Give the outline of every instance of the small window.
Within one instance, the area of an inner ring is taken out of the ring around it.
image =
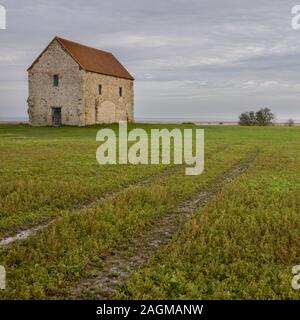
[[[121,87],[119,87],[119,96],[122,97],[123,93],[123,88]]]
[[[54,87],[58,87],[59,85],[59,77],[57,74],[53,76],[53,85]]]
[[[99,96],[100,95],[102,95],[102,87],[101,83],[98,87]]]

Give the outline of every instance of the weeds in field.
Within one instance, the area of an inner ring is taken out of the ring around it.
[[[223,192],[203,209],[199,211],[185,227],[182,233],[167,247],[163,250],[146,266],[137,273],[121,288],[114,298],[148,299],[299,299],[299,293],[291,287],[292,273],[292,267],[300,262],[300,249],[299,245],[300,233],[300,179],[298,169],[300,165],[300,149],[298,145],[280,145],[280,154],[277,145],[264,146],[264,153],[259,156],[247,172],[241,176],[233,183],[227,186]]]
[[[95,135],[99,127],[81,128],[33,128],[26,126],[2,126],[0,128],[0,179],[0,236],[20,228],[58,217],[47,229],[41,231],[24,241],[0,250],[0,265],[5,266],[7,274],[6,290],[0,293],[0,298],[50,298],[63,297],[69,286],[90,275],[92,265],[101,266],[101,255],[144,230],[172,208],[219,176],[256,146],[262,150],[260,157],[252,164],[251,169],[230,185],[214,200],[196,214],[179,235],[146,266],[132,277],[115,297],[130,298],[297,298],[297,293],[290,287],[292,266],[298,264],[300,259],[299,251],[300,203],[298,170],[300,159],[299,139],[300,131],[297,127],[288,128],[205,127],[207,154],[205,172],[202,176],[189,177],[183,176],[183,168],[179,167],[171,174],[164,174],[163,166],[97,166],[95,158]],[[89,208],[73,209],[87,204],[104,194],[118,190],[151,175],[157,175],[151,182],[127,189]],[[149,130],[157,125],[142,125]]]

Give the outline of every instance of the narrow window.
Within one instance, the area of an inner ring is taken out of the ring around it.
[[[58,87],[59,85],[59,77],[57,74],[53,76],[53,85],[54,87]]]
[[[100,95],[102,95],[102,87],[101,83],[98,87],[99,96]]]
[[[122,97],[123,93],[123,88],[121,87],[119,87],[119,96]]]

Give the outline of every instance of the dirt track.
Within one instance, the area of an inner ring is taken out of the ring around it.
[[[96,270],[96,274],[93,278],[84,280],[77,284],[69,293],[71,299],[107,299],[116,289],[120,285],[134,272],[138,270],[159,248],[166,245],[171,239],[173,235],[177,233],[188,220],[196,209],[204,205],[213,197],[219,193],[221,189],[245,171],[253,161],[258,153],[255,151],[246,158],[231,168],[223,175],[217,178],[204,190],[200,191],[190,199],[182,203],[159,219],[154,222],[150,228],[137,236],[130,241],[119,246],[102,257],[102,264],[97,266],[91,266],[91,269]]]

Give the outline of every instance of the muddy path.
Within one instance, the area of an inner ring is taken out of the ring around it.
[[[83,280],[70,290],[69,294],[69,298],[76,299],[106,299],[115,292],[118,286],[122,284],[132,273],[136,271],[160,248],[168,244],[172,238],[182,227],[193,214],[196,209],[203,206],[221,191],[222,187],[229,183],[245,171],[257,156],[258,151],[255,151],[242,161],[235,165],[220,177],[218,177],[205,189],[201,190],[190,199],[182,203],[175,208],[158,219],[146,230],[145,230],[128,242],[121,245],[108,252],[107,254],[102,256],[102,261],[101,266],[91,266],[90,269],[97,272],[93,278]]]
[[[87,204],[83,204],[79,205],[74,208],[69,210],[70,214],[85,209],[92,208],[98,206],[101,202],[106,200],[111,199],[125,191],[130,189],[137,188],[155,181],[163,176],[166,176],[174,174],[182,169],[184,165],[170,165],[163,169],[139,180],[131,183],[115,191],[107,192],[96,198],[92,201]],[[8,232],[6,236],[0,237],[0,249],[8,246],[16,242],[16,241],[25,240],[37,232],[46,228],[52,223],[63,217],[60,216],[58,217],[38,224],[27,226],[21,229],[14,233]],[[223,151],[227,149],[229,145],[224,145],[217,148],[215,152]]]
[[[149,176],[141,179],[115,191],[105,193],[87,204],[80,205],[68,211],[71,213],[77,212],[84,209],[92,208],[98,206],[101,202],[106,200],[111,199],[125,191],[145,185],[150,183],[163,176],[171,175],[182,169],[178,166],[172,165]],[[17,241],[24,240],[33,235],[37,232],[46,228],[52,223],[63,217],[61,216],[58,217],[46,222],[21,229],[14,234],[9,233],[7,236],[0,238],[0,248],[6,247],[12,244]]]
[[[0,248],[3,247],[5,247],[17,241],[24,240],[26,239],[35,233],[49,226],[50,223],[46,224],[40,225],[21,231],[20,231],[16,234],[12,236],[6,237],[1,240],[0,241]]]

